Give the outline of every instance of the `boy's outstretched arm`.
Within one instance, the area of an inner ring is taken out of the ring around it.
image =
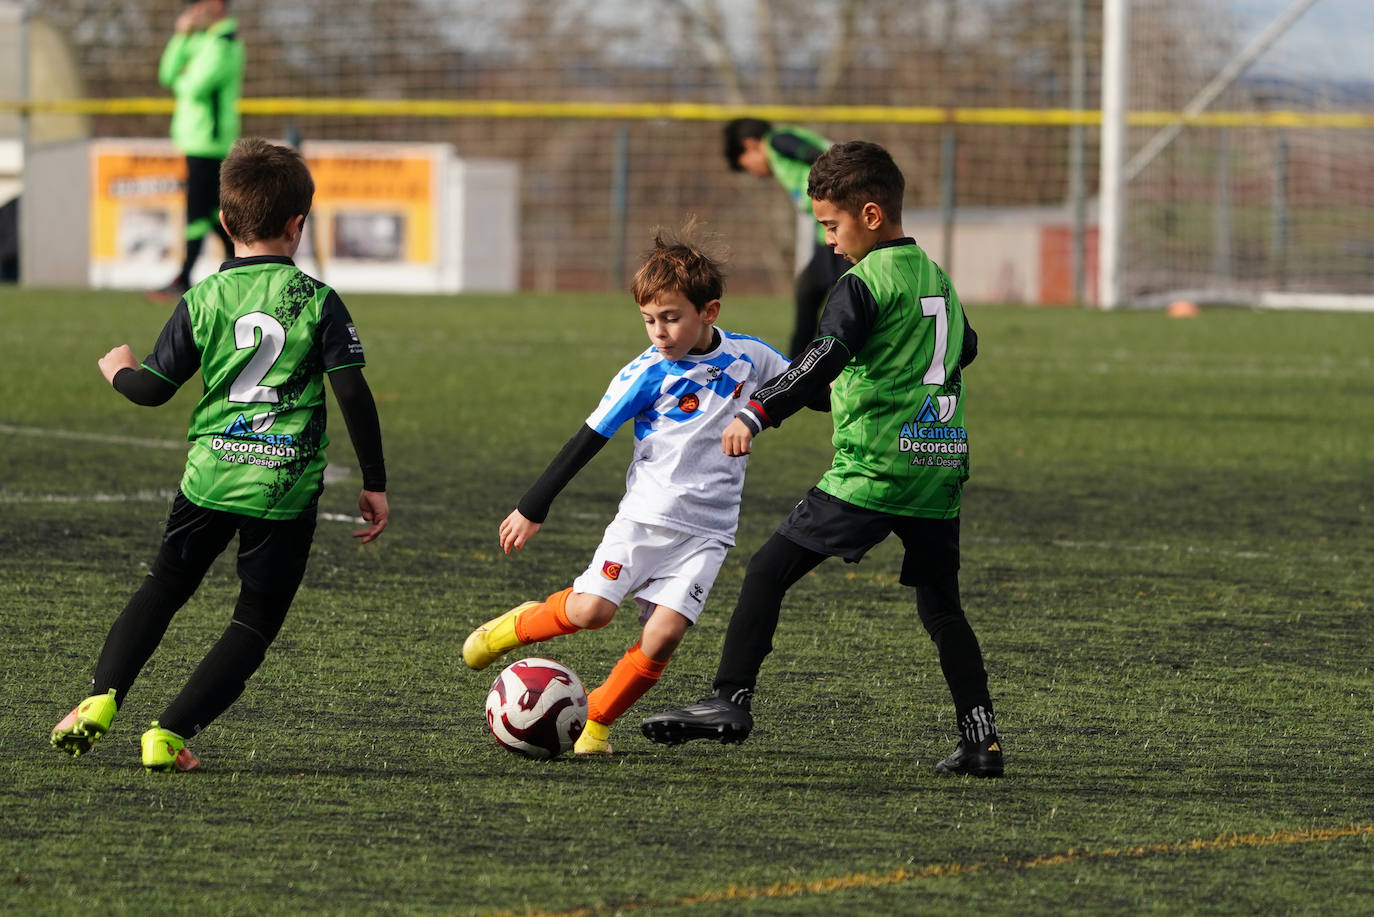
[[[542,527],[542,523],[530,521],[517,509],[512,511],[499,527],[499,538],[500,546],[507,555],[513,550],[520,550]]]
[[[363,480],[358,504],[361,514],[369,526],[351,533],[363,543],[372,542],[386,529],[389,519],[389,505],[386,495],[386,474],[379,421],[374,398],[359,366],[349,366],[332,371],[328,375],[357,456]]]
[[[609,439],[585,424],[571,437],[541,475],[520,500],[517,508],[502,523],[499,529],[500,545],[508,555],[512,548],[519,549],[538,532],[551,507],[553,500],[581,469],[608,443]]]
[[[389,506],[386,494],[363,489],[360,493],[358,504],[361,516],[369,525],[365,528],[352,532],[353,537],[359,538],[362,543],[367,543],[376,539],[387,526],[389,519]]]
[[[722,435],[722,450],[726,455],[739,456],[749,453],[753,436],[768,426],[779,426],[782,420],[805,407],[816,407],[823,403],[828,406],[830,386],[850,359],[850,352],[843,343],[833,337],[815,339],[792,363],[787,370],[767,382],[756,391],[748,406],[739,411]]]
[[[110,350],[98,360],[98,365],[107,382],[113,387],[115,376],[123,369],[137,370],[138,362],[128,344],[122,344]]]
[[[155,373],[141,366],[128,345],[120,345],[111,350],[97,362],[102,374],[111,386],[130,401],[143,406],[158,406],[170,400],[179,389],[176,385]]]

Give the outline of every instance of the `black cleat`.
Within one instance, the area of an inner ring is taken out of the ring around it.
[[[960,739],[955,752],[935,765],[936,773],[954,775],[968,775],[976,777],[991,778],[1002,777],[1004,773],[1004,761],[998,736],[994,735],[982,743],[971,743],[964,739]]]
[[[676,745],[697,739],[713,739],[725,744],[740,744],[748,737],[753,725],[752,714],[748,709],[719,696],[712,695],[684,708],[655,714],[641,721],[641,731],[645,737],[658,744]]]

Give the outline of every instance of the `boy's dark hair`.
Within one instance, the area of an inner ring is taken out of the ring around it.
[[[294,216],[308,214],[311,208],[315,185],[303,157],[294,149],[273,144],[259,138],[243,138],[234,144],[220,168],[220,206],[225,225],[232,238],[247,243],[282,237],[288,221]]]
[[[904,177],[887,151],[876,143],[856,140],[833,145],[815,161],[809,173],[807,193],[810,198],[825,201],[851,214],[858,214],[867,202],[877,203],[887,218],[900,222],[904,191]]]
[[[724,272],[718,260],[705,252],[699,245],[688,240],[696,222],[689,222],[679,237],[670,236],[661,229],[656,231],[653,248],[647,252],[643,263],[636,272],[631,285],[631,292],[637,304],[643,306],[664,293],[681,293],[700,312],[709,301],[721,299],[724,289]]]
[[[773,130],[770,122],[755,118],[737,118],[727,123],[724,128],[724,155],[732,171],[744,171],[738,160],[745,150],[744,140],[749,139],[761,140]]]

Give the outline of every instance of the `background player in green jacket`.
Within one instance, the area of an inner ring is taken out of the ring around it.
[[[806,192],[809,171],[816,159],[831,145],[830,141],[813,132],[794,126],[774,126],[770,122],[755,118],[739,118],[726,123],[724,130],[724,153],[731,170],[746,172],[756,177],[773,176],[788,194],[798,212],[809,218],[813,216],[810,199]],[[848,267],[848,263],[826,244],[823,229],[817,225],[812,257],[796,278],[794,331],[787,353],[788,357],[796,357],[813,338],[821,311],[831,288]]]
[[[831,147],[811,168],[808,189],[816,215],[834,249],[855,263],[831,292],[816,340],[781,375],[762,386],[723,434],[722,447],[729,456],[749,454],[753,437],[799,410],[830,385],[836,455],[830,468],[750,561],[723,648],[712,695],[689,707],[648,717],[641,726],[646,736],[665,745],[709,737],[728,743],[744,741],[752,727],[751,701],[759,669],[770,651],[785,591],[830,555],[854,562],[893,532],[906,548],[899,581],[915,588],[917,614],[937,647],[941,666],[953,698],[960,738],[955,752],[935,765],[938,772],[990,777],[1003,775],[1003,761],[980,647],[961,606],[958,586],[960,501],[969,468],[962,371],[976,356],[976,339],[948,277],[902,229],[900,217],[905,180],[887,152],[875,144],[855,141]]]
[[[241,95],[245,64],[245,50],[237,35],[237,20],[227,17],[228,0],[191,0],[176,21],[175,31],[165,48],[159,64],[158,81],[174,93],[175,103],[170,132],[174,145],[187,157],[185,252],[180,272],[167,287],[149,294],[156,301],[175,302],[189,287],[193,268],[201,253],[205,236],[212,230],[219,234],[228,258],[234,255],[232,244],[218,221],[220,164],[240,133],[239,99]]]
[[[366,526],[352,534],[363,542],[373,541],[387,526],[389,512],[381,437],[374,399],[363,376],[364,352],[347,310],[335,291],[298,270],[292,262],[315,189],[304,160],[294,150],[251,138],[236,144],[223,166],[223,219],[239,253],[179,301],[150,355],[139,364],[126,344],[102,356],[98,366],[112,386],[136,405],[162,405],[199,372],[205,391],[191,412],[187,464],[150,572],[111,628],[95,668],[92,693],[53,728],[50,741],[59,749],[78,756],[109,729],[117,710],[175,614],[197,588],[211,563],[238,533],[237,570],[242,586],[229,626],[142,741],[142,761],[151,770],[192,770],[198,763],[184,745],[235,701],[277,634],[304,575],[312,543],[328,445],[323,380],[328,375],[361,467],[363,485],[358,504]]]

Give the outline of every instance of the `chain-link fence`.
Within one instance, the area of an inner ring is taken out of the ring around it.
[[[829,106],[826,116],[795,120],[835,140],[863,136],[889,146],[908,179],[907,208],[940,210],[956,222],[973,208],[1069,209],[1076,192],[1089,199],[1097,187],[1098,127],[1073,127],[1055,112],[1099,109],[1102,3],[1083,0],[737,0],[504,0],[319,0],[306,6],[235,0],[229,5],[250,55],[244,98],[634,102],[663,106],[664,117],[476,117],[247,115],[245,133],[276,137],[447,142],[463,156],[509,158],[521,166],[521,285],[530,289],[620,288],[655,225],[677,226],[694,213],[719,236],[730,253],[732,291],[781,291],[790,287],[796,247],[790,203],[773,183],[730,172],[721,153],[720,121],[674,118],[669,105],[704,102],[750,114],[770,106]],[[178,0],[70,1],[27,4],[32,14],[69,40],[87,98],[166,97],[155,81],[158,56],[183,5]],[[1222,0],[1141,0],[1133,5],[1134,109],[1178,109],[1244,41],[1244,28]],[[1199,245],[1198,182],[1220,194],[1216,170],[1189,171],[1198,135],[1188,134],[1156,161],[1133,190],[1139,292],[1174,281],[1156,276],[1202,258],[1210,268],[1226,260]],[[1257,238],[1242,230],[1258,218],[1241,206],[1262,196],[1237,170],[1228,268],[1233,274],[1276,269],[1248,261]],[[95,114],[88,121],[94,136],[165,136],[167,117]],[[985,112],[987,117],[927,117],[924,123],[843,118],[863,105]],[[1237,81],[1221,100],[1228,109],[1262,111],[1277,104],[1271,81]],[[1342,160],[1351,132],[1289,134],[1290,161],[1308,163],[1308,145],[1326,143],[1330,161]],[[1305,166],[1289,173],[1290,189],[1348,182],[1344,170],[1323,180]],[[1323,99],[1317,82],[1302,104],[1371,108],[1369,96]],[[960,253],[945,240],[922,238],[927,247],[949,261],[960,286]],[[1363,182],[1342,204],[1368,212],[1374,197]],[[1136,127],[1132,142],[1143,143],[1150,130]]]

